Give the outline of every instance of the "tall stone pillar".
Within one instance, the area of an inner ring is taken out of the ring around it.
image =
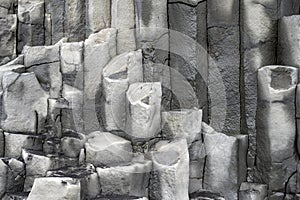
[[[176,2],[169,2],[168,8],[170,35],[170,67],[184,76],[184,77],[189,83],[195,92],[198,102],[193,99],[188,99],[186,95],[182,94],[182,90],[177,94],[174,95],[178,98],[183,98],[189,102],[189,107],[182,107],[185,105],[171,105],[175,108],[183,108],[181,109],[197,107],[203,109],[203,117],[207,122],[208,112],[207,80],[208,73],[207,52],[207,2],[205,1],[193,3],[188,1]],[[175,88],[177,87],[172,85],[171,87]],[[174,75],[170,78],[173,79]],[[174,83],[175,81],[170,81]]]
[[[296,134],[295,107],[295,102],[296,86],[298,79],[297,75],[298,71],[297,68],[285,66],[267,66],[258,70],[258,98],[257,121],[257,168],[259,173],[259,177],[256,177],[262,182],[268,184],[270,190],[274,192],[285,192],[288,181],[292,184],[296,184],[292,176],[296,170],[297,164],[295,157],[296,150],[295,146]],[[290,189],[289,193],[295,193],[294,189]]]
[[[242,108],[242,116],[245,120],[242,123],[243,130],[246,130],[249,137],[249,148],[248,165],[251,169],[254,165],[256,146],[256,120],[255,122],[257,105],[257,70],[263,66],[277,63],[276,62],[277,27],[278,11],[277,0],[264,1],[246,0],[241,0],[241,48],[242,52],[241,67],[242,68],[241,75],[241,86],[243,89],[241,95],[242,97],[241,102],[243,103]]]
[[[241,117],[240,110],[240,50],[239,16],[239,0],[212,0],[207,2],[208,14],[207,25],[208,23],[208,41],[209,63],[209,69],[210,73],[209,78],[210,85],[208,87],[214,88],[214,85],[221,81],[224,83],[227,104],[226,111],[226,119],[222,128],[219,124],[212,124],[213,127],[218,127],[216,131],[233,134],[240,134],[240,121]],[[214,117],[213,121],[219,122],[223,116],[223,108],[219,108],[219,103],[212,101],[210,107]],[[214,74],[212,73],[214,68],[219,70],[221,76],[216,79]],[[225,92],[223,91],[219,91],[219,86],[216,91],[212,90],[210,91],[211,95],[218,95],[219,92]]]

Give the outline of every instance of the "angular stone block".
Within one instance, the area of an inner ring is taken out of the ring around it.
[[[85,1],[77,0],[65,0],[65,12],[64,29],[68,37],[70,42],[76,42],[83,41],[85,38],[85,22],[86,12]]]
[[[283,17],[284,16],[298,15],[300,11],[299,8],[300,10],[300,2],[296,0],[281,0],[277,3],[279,3],[279,10],[280,8],[279,13],[280,11],[279,15],[279,19]]]
[[[62,152],[65,156],[75,158],[79,157],[80,152],[81,150],[84,146],[85,140],[85,136],[81,134],[77,134],[79,135],[70,136],[66,136],[61,139],[61,148]]]
[[[161,100],[162,92],[161,85],[158,81],[154,83],[135,83],[131,84],[126,94],[126,113],[127,111],[126,120],[126,134],[133,140],[140,140],[144,141],[156,137],[160,130],[161,118]]]
[[[103,106],[102,119],[105,129],[109,131],[116,130],[125,130],[126,108],[126,92],[130,84],[137,82],[142,82],[143,80],[142,55],[141,51],[132,51],[134,52],[124,53],[118,56],[111,60],[108,64],[103,70],[103,85],[102,90],[104,98]]]
[[[279,20],[278,33],[278,64],[287,65],[289,66],[300,67],[300,55],[299,57],[300,49],[299,51],[300,46],[297,42],[300,38],[297,33],[300,31],[300,17],[296,15],[292,16],[290,16],[284,17]]]
[[[185,200],[189,199],[188,195],[189,179],[189,160],[187,143],[185,139],[177,139],[171,142],[163,141],[158,142],[155,146],[155,151],[151,152],[153,165],[153,170],[151,174],[149,189],[150,191],[150,199],[160,199],[164,200],[171,199],[180,199]]]
[[[17,16],[15,15],[6,15],[5,17],[1,17],[0,20],[0,28],[1,26],[0,36],[1,40],[0,45],[0,64],[6,64],[5,59],[9,61],[10,60],[16,57],[16,51],[17,45],[16,47],[17,40],[16,35],[17,37]]]
[[[79,181],[71,178],[49,177],[45,177],[47,178],[39,178],[35,179],[33,187],[28,197],[28,200],[38,200],[42,199],[47,200],[59,200],[63,199],[74,200],[80,200],[80,194],[81,186]]]
[[[228,136],[222,133],[213,132],[213,133],[204,134],[204,142],[206,153],[206,158],[204,174],[204,189],[220,193],[226,199],[238,200],[238,191],[239,187],[242,182],[246,181],[247,169],[246,163],[248,143],[248,138],[246,135]]]
[[[112,27],[117,29],[118,30],[117,37],[117,54],[120,54],[128,51],[132,51],[136,49],[135,32],[135,22],[136,24],[135,17],[135,1],[133,0],[113,0],[112,3],[112,20],[111,25]]]
[[[17,158],[21,157],[22,153],[22,148],[33,150],[42,150],[42,145],[43,141],[41,137],[35,135],[21,134],[14,134],[5,132],[4,134],[5,142],[5,157]]]
[[[62,84],[62,76],[60,68],[60,63],[58,62],[54,62],[52,63],[48,63],[44,64],[36,65],[26,68],[27,73],[28,72],[34,72],[35,75],[41,86],[44,90],[45,91],[49,93],[50,98],[58,98],[61,96]]]
[[[25,178],[25,164],[22,162],[16,159],[12,158],[13,159],[4,159],[4,162],[6,162],[8,168],[7,168],[6,187],[6,192],[9,193],[22,192]]]
[[[125,166],[121,166],[106,168],[97,168],[97,173],[98,173],[102,191],[102,195],[110,196],[119,195],[125,195],[139,197],[148,197],[148,187],[150,174],[152,167],[152,162],[146,160],[143,162],[134,162],[130,164]]]
[[[294,157],[295,152],[295,148],[293,148],[296,139],[295,100],[296,86],[298,79],[298,71],[295,67],[281,66],[268,66],[261,68],[258,72],[258,102],[257,125],[257,166],[262,175],[260,177],[264,182],[269,184],[269,189],[275,191],[283,191],[285,187],[284,184],[289,178],[295,170],[297,164]]]
[[[95,170],[94,166],[90,165],[82,165],[84,166],[72,167],[62,168],[50,171],[47,172],[47,177],[67,177],[71,176],[72,178],[80,181],[81,189],[81,198],[88,199],[93,199],[101,192],[98,174]]]
[[[254,183],[249,183],[245,182],[241,184],[239,191],[239,199],[242,200],[254,200],[265,199],[267,196],[268,192],[267,185]]]
[[[104,0],[100,1],[96,0],[88,0],[86,4],[87,8],[87,19],[86,23],[88,30],[87,29],[87,34],[90,34],[95,33],[103,29],[108,28],[110,27],[111,21],[111,1],[109,0]]]
[[[162,112],[162,134],[164,138],[170,139],[179,138],[183,138],[187,139],[188,145],[191,145],[192,142],[196,140],[199,136],[201,132],[202,116],[202,110],[192,109],[185,109],[178,111],[174,111]]]
[[[97,97],[101,97],[101,91],[102,73],[103,69],[106,65],[116,54],[116,29],[104,29],[98,33],[90,35],[88,39],[85,41],[84,50],[84,98],[84,110],[83,114],[84,120],[84,132],[88,134],[90,132],[99,130],[100,126],[99,121],[97,117],[97,113],[99,108],[99,103],[95,101]]]
[[[189,194],[191,194],[202,190],[203,188],[203,179],[191,178],[189,180]]]
[[[85,143],[86,155],[86,162],[91,163],[96,166],[109,165],[107,166],[121,164],[130,162],[133,156],[131,142],[120,137],[110,133],[102,132],[97,131],[92,133],[87,136],[87,142]]]
[[[3,87],[3,118],[1,124],[3,130],[9,132],[21,132],[36,133],[40,133],[43,127],[47,114],[47,102],[48,94],[43,90],[38,81],[33,73],[28,73],[20,74],[12,72],[5,72],[2,79]]]
[[[31,67],[31,66],[43,64],[48,63],[56,62],[60,60],[59,53],[60,49],[59,45],[55,45],[51,46],[37,46],[33,47],[29,46],[24,47],[23,54],[24,52],[24,65],[27,67]]]

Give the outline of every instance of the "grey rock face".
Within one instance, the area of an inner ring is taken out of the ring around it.
[[[276,64],[276,55],[277,33],[277,26],[278,8],[277,6],[278,0],[257,2],[253,0],[243,0],[241,3],[241,9],[242,23],[241,23],[243,51],[242,52],[243,57],[241,61],[244,69],[244,84],[245,118],[244,126],[246,126],[249,137],[249,160],[248,158],[249,167],[253,167],[256,148],[256,123],[257,97],[257,70],[266,65]]]
[[[59,53],[59,45],[54,45],[52,46],[34,46],[36,47],[25,46],[23,51],[24,55],[24,64],[26,67],[30,67],[36,65],[44,64],[47,63],[51,63],[56,62],[60,60]]]
[[[126,134],[133,140],[137,140],[146,141],[157,136],[161,126],[161,95],[162,97],[161,85],[158,81],[154,83],[135,83],[131,84],[126,94],[126,113],[127,111],[126,120]]]
[[[100,105],[95,101],[97,97],[101,96],[101,91],[102,73],[103,69],[106,65],[116,54],[116,29],[104,29],[98,33],[90,35],[89,38],[85,41],[84,56],[84,95],[83,116],[85,125],[84,132],[88,133],[99,130],[100,128],[99,122],[97,116],[97,111]]]
[[[132,52],[124,53],[118,56],[111,60],[108,64],[103,70],[103,85],[102,89],[104,102],[102,104],[103,112],[102,110],[103,124],[105,129],[109,131],[118,130],[125,130],[126,114],[126,92],[128,89],[130,84],[137,82],[142,82],[143,80],[142,55],[141,51],[134,51]]]
[[[278,63],[283,65],[287,65],[296,67],[300,67],[300,58],[298,53],[300,48],[299,44],[297,42],[299,38],[298,34],[300,25],[299,22],[299,16],[290,16],[286,17],[283,17],[283,18],[279,20],[278,47]]]
[[[239,187],[242,182],[246,180],[247,171],[246,164],[246,158],[248,143],[248,137],[244,135],[232,136],[228,136],[224,134],[215,132],[213,133],[208,133],[204,134],[204,142],[206,154],[206,160],[204,174],[204,183],[203,187],[208,190],[214,191],[219,193],[227,199],[238,199],[238,193]]]
[[[106,196],[121,195],[125,195],[139,197],[148,197],[148,188],[150,173],[152,169],[152,161],[146,160],[142,162],[134,162],[131,164],[125,166],[121,166],[106,168],[97,168],[97,172],[99,176],[102,192],[101,194]]]
[[[269,184],[269,189],[275,191],[283,191],[285,187],[285,183],[296,170],[297,163],[294,157],[295,151],[294,145],[296,137],[295,104],[295,97],[296,85],[298,78],[298,71],[296,68],[285,66],[268,66],[261,68],[258,72],[258,102],[257,125],[258,129],[257,136],[257,163],[258,169],[262,174],[261,178],[264,182]]]
[[[108,166],[121,164],[124,163],[129,163],[132,159],[133,154],[132,153],[132,149],[131,142],[113,134],[105,132],[93,132],[87,136],[87,142],[85,143],[86,155],[86,162],[91,163],[96,166],[108,165]]]
[[[47,102],[48,94],[43,90],[38,81],[33,73],[28,73],[20,74],[11,72],[4,73],[2,82],[3,84],[3,101],[2,105],[4,110],[3,111],[5,118],[1,122],[2,127],[5,131],[12,132],[21,132],[40,133],[43,127],[47,113]],[[22,114],[19,112],[22,111]]]
[[[241,184],[239,192],[239,199],[244,200],[258,200],[265,199],[267,196],[267,191],[268,193],[267,186],[267,185],[251,183],[250,183],[245,182]]]
[[[169,1],[168,9],[169,23],[169,28],[173,31],[170,31],[170,67],[183,75],[185,79],[189,82],[195,92],[194,98],[188,100],[188,96],[183,92],[186,90],[175,89],[183,83],[179,83],[175,84],[177,78],[172,74],[171,78],[172,80],[172,92],[176,91],[175,96],[183,101],[186,101],[186,104],[172,105],[175,108],[187,108],[198,107],[202,109],[204,113],[204,119],[207,120],[208,110],[207,81],[208,72],[207,53],[207,30],[206,15],[207,11],[206,7],[207,5],[206,1],[201,2],[199,1],[175,1],[173,3]],[[192,5],[186,5],[185,3],[188,3]]]
[[[225,88],[227,104],[226,113],[226,119],[223,127],[217,124],[213,124],[217,131],[232,134],[240,134],[240,93],[239,95],[240,73],[239,69],[240,61],[239,18],[239,1],[235,0],[219,1],[221,0],[213,0],[208,2],[207,6],[208,10],[208,17],[207,21],[208,25],[208,50],[210,55],[209,62],[209,68],[212,72],[214,67],[219,69],[222,79],[223,80],[216,80],[216,77],[209,75],[209,82],[211,85],[207,87],[216,88],[212,86],[217,84],[218,81],[223,81]],[[218,104],[214,105],[214,102],[211,102],[211,112],[214,112],[214,117],[217,123],[222,121],[223,112],[222,108],[219,110]],[[214,94],[218,94],[220,89],[218,86],[217,91],[209,91]]]
[[[164,138],[170,139],[179,138],[183,138],[187,139],[187,140],[188,146],[200,136],[198,136],[201,132],[202,114],[202,110],[191,109],[189,110],[185,109],[187,110],[162,112],[162,134]]]
[[[189,199],[188,196],[189,172],[189,157],[188,152],[187,143],[185,139],[178,139],[171,142],[163,141],[158,142],[155,146],[155,151],[151,152],[153,165],[153,171],[151,175],[150,184],[150,199],[160,199],[164,200],[171,199],[180,199],[185,200]]]
[[[17,33],[17,19],[16,15],[7,15],[4,17],[0,17],[0,25],[1,29],[0,34],[1,39],[0,46],[1,46],[0,51],[0,64],[6,64],[6,61],[4,60],[10,60],[16,57],[16,53],[17,43],[16,39]]]
[[[50,200],[59,200],[63,199],[70,200],[80,200],[80,182],[71,178],[49,177],[45,178],[36,178],[31,192],[28,197],[28,200],[37,200],[41,199]]]
[[[109,28],[111,24],[111,1],[109,0],[97,1],[99,0],[88,0],[86,4],[87,10],[87,19],[86,24],[88,28],[87,33],[87,34],[94,33],[106,28]]]

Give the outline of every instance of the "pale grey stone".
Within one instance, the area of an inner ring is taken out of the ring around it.
[[[133,156],[131,142],[120,137],[107,132],[103,132],[95,131],[97,132],[90,133],[87,137],[87,142],[85,143],[86,155],[86,162],[91,163],[96,166],[107,165],[112,166],[110,165],[114,165],[131,162]]]
[[[189,194],[191,194],[202,190],[203,188],[203,179],[191,178],[189,180]]]
[[[100,1],[96,0],[88,0],[86,4],[87,8],[87,20],[86,22],[88,30],[87,29],[87,34],[95,33],[103,29],[108,28],[110,27],[111,21],[111,1],[109,0],[104,0]]]
[[[43,64],[48,63],[56,62],[60,60],[59,54],[60,48],[58,44],[57,45],[47,46],[35,46],[33,47],[29,46],[25,46],[23,51],[24,57],[24,65],[27,67],[31,67],[31,66]]]
[[[150,174],[152,167],[152,161],[146,160],[142,162],[134,162],[130,164],[125,166],[121,166],[106,168],[97,168],[97,173],[98,173],[102,191],[102,195],[112,196],[115,195],[125,195],[139,197],[148,197],[148,187]]]
[[[242,200],[264,200],[268,193],[267,185],[254,183],[249,183],[245,182],[241,184],[239,191],[239,199]]]
[[[27,200],[28,194],[26,193],[9,193],[11,194],[6,193],[5,196],[3,196],[2,200]]]
[[[47,200],[59,200],[63,199],[68,200],[80,200],[80,192],[81,186],[79,181],[71,178],[49,177],[45,177],[47,178],[39,178],[35,179],[33,187],[28,197],[28,200],[38,200],[42,199]]]
[[[144,141],[156,137],[161,127],[161,100],[162,92],[161,85],[158,81],[153,83],[135,83],[131,84],[126,94],[126,113],[127,111],[126,120],[126,134],[133,140],[139,140]]]
[[[77,0],[65,0],[65,12],[64,29],[68,37],[70,42],[78,42],[84,40],[85,36],[85,21],[86,15],[85,17],[86,10],[85,5],[85,1]]]
[[[188,145],[191,145],[193,141],[195,141],[199,136],[201,132],[202,114],[202,110],[194,109],[185,109],[178,111],[174,111],[162,112],[162,136],[165,138],[170,139],[179,138],[183,138],[187,139]]]
[[[99,109],[99,102],[95,102],[97,97],[101,96],[101,91],[102,73],[103,69],[107,64],[116,54],[116,30],[114,28],[101,30],[99,33],[89,35],[91,36],[85,41],[84,50],[84,99],[83,113],[84,123],[84,132],[88,134],[93,131],[99,131],[100,127],[99,121],[97,117],[97,113]]]
[[[0,134],[0,157],[4,157],[5,150],[4,146],[5,148],[4,144],[5,146],[5,140],[3,131],[1,129]]]
[[[8,166],[4,163],[2,159],[0,159],[0,197],[2,197],[5,193],[6,191],[7,177]]]
[[[150,186],[149,191],[150,199],[160,199],[164,200],[171,199],[177,199],[188,200],[189,174],[189,160],[188,149],[186,139],[177,139],[171,142],[165,141],[161,141],[156,144],[153,152],[151,152],[153,165],[153,172],[151,173]]]
[[[51,38],[52,44],[55,44],[65,36],[64,22],[65,20],[65,0],[47,0],[46,2],[45,0],[46,8],[46,12],[50,14],[51,18]]]
[[[6,192],[8,193],[21,192],[23,188],[25,176],[25,164],[22,162],[13,158],[12,159],[6,160],[8,168],[7,172],[6,187]]]
[[[201,141],[203,140],[199,140],[194,142],[190,145],[189,149],[189,153],[190,161],[201,160],[205,158],[205,147],[203,142]]]
[[[40,16],[44,16],[44,0],[18,0],[18,17],[19,21],[23,23],[36,24],[43,24],[43,22],[44,18]]]
[[[11,72],[4,73],[2,82],[3,86],[3,113],[4,117],[1,122],[2,128],[4,131],[11,132],[21,132],[40,133],[43,128],[47,114],[47,102],[48,94],[43,90],[38,81],[33,73],[26,73],[20,74]]]
[[[278,11],[278,0],[262,1],[258,2],[254,0],[244,0],[240,2],[241,12],[241,32],[242,30],[241,44],[243,45],[242,52],[243,57],[241,61],[244,72],[244,98],[242,99],[245,103],[245,114],[246,120],[242,123],[243,129],[246,129],[249,136],[249,152],[248,163],[249,167],[253,167],[255,162],[256,142],[256,121],[257,99],[257,70],[266,65],[275,64],[276,62],[277,29]]]
[[[117,54],[120,54],[125,52],[130,51],[136,50],[135,29],[136,25],[134,24],[136,23],[135,18],[135,1],[133,0],[112,0],[112,9],[111,7],[112,13],[112,18],[111,27],[115,28],[118,30],[117,35]]]
[[[81,198],[88,199],[93,199],[98,195],[99,195],[101,191],[100,186],[99,178],[97,173],[95,170],[94,166],[90,164],[79,166],[74,166],[70,167],[57,169],[50,171],[47,172],[47,177],[67,177],[72,176],[72,178],[80,181],[81,189]]]
[[[52,43],[52,26],[51,15],[46,13],[45,14],[44,18],[45,22],[44,20],[45,36],[45,43],[43,44],[47,45],[51,45]]]
[[[169,0],[169,3],[173,4],[176,3],[183,3],[188,4],[194,6],[195,6],[202,2],[203,1],[205,0]]]
[[[132,52],[124,53],[118,56],[111,60],[108,64],[103,70],[103,78],[102,82],[103,86],[102,88],[104,101],[102,106],[103,108],[102,115],[103,119],[102,119],[105,129],[109,131],[116,130],[125,130],[126,108],[126,92],[130,84],[137,82],[142,82],[143,80],[142,55],[141,51],[134,51]]]
[[[299,23],[300,17],[296,15],[292,16],[284,17],[279,20],[278,32],[278,64],[287,65],[289,66],[300,67],[300,58],[299,54],[300,52],[299,50],[300,46],[297,41],[299,40],[298,32],[300,31],[300,21]]]
[[[294,157],[295,149],[293,146],[295,144],[296,136],[295,105],[295,100],[296,86],[298,79],[298,71],[295,67],[281,66],[266,66],[258,70],[258,102],[257,125],[257,165],[258,169],[261,174],[259,178],[269,185],[269,189],[275,191],[283,191],[285,187],[285,183],[296,170],[297,163]]]
[[[1,40],[0,45],[0,64],[7,64],[5,63],[7,62],[3,63],[4,59],[10,60],[15,58],[16,57],[17,39],[17,17],[18,16],[9,14],[4,17],[0,17],[0,28],[1,26],[0,36]]]
[[[277,3],[279,3],[279,10],[280,8],[279,18],[283,18],[281,17],[285,16],[298,15],[300,11],[300,2],[296,0],[281,0]]]
[[[206,159],[204,173],[204,179],[203,186],[205,189],[220,193],[226,199],[238,200],[238,191],[239,187],[242,182],[246,181],[247,170],[246,163],[246,159],[248,144],[248,137],[245,135],[228,136],[222,133],[213,132],[213,133],[204,134],[204,142],[206,153]]]
[[[280,193],[274,193],[272,194],[267,198],[264,200],[268,199],[269,200],[292,200],[294,199],[294,195],[290,194]]]
[[[77,134],[78,137],[74,137],[66,136],[61,139],[61,148],[62,152],[65,156],[69,157],[78,158],[81,150],[84,146],[85,140],[85,136],[81,134]]]

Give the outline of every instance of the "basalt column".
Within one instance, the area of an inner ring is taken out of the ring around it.
[[[170,32],[170,66],[173,70],[171,72],[173,76],[171,76],[172,87],[172,91],[176,92],[175,96],[187,102],[181,106],[180,102],[173,101],[172,108],[183,108],[181,109],[197,107],[202,109],[204,113],[203,118],[207,120],[208,111],[207,83],[208,68],[207,59],[207,47],[206,10],[207,1],[202,1],[193,3],[185,2],[176,2],[178,1],[168,3],[169,24]],[[181,74],[195,92],[196,96],[189,96],[184,94],[185,90],[181,90],[177,87],[183,84],[173,77],[176,72]]]
[[[295,92],[298,79],[297,75],[298,71],[296,68],[284,66],[267,66],[258,70],[258,97],[257,122],[257,166],[259,174],[258,178],[261,182],[269,185],[269,190],[275,192],[280,192],[295,193],[295,187],[288,187],[291,185],[295,185],[295,177],[292,176],[296,170],[297,162],[295,156],[296,150],[295,146],[296,134],[295,107]]]

